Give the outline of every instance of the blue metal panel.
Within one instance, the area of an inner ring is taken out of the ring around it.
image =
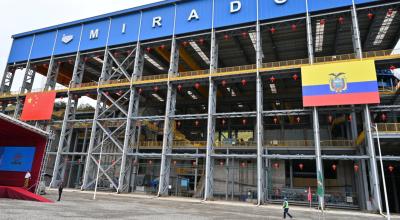
[[[355,4],[364,4],[362,3],[376,2],[380,0],[354,0],[355,2]]]
[[[211,29],[212,23],[212,0],[195,0],[187,2],[177,4],[176,28],[176,34],[180,34],[189,32],[193,32],[202,30]],[[199,19],[197,19],[193,16],[192,12],[198,15]]]
[[[109,27],[110,23],[110,19],[105,19],[107,20],[104,20],[87,24],[84,25],[81,40],[80,51],[88,50],[103,47],[105,47],[107,42]]]
[[[232,0],[215,0],[215,17],[214,24],[216,28],[226,26],[233,25],[250,22],[255,22],[257,18],[256,14],[257,10],[257,0],[240,0],[241,4],[241,10],[233,13],[232,14],[230,10],[231,6],[231,2],[237,2]]]
[[[143,13],[141,29],[140,34],[140,40],[145,40],[158,38],[172,35],[173,33],[174,19],[175,11],[175,7],[173,4],[172,6],[168,6],[161,8],[156,9],[149,11],[144,11]],[[153,20],[157,17],[161,17],[161,26],[157,26],[153,27]]]
[[[56,31],[52,31],[54,32],[50,32],[39,34],[35,36],[35,40],[33,45],[30,59],[36,59],[46,57],[50,57],[52,54],[55,39],[56,35]]]
[[[33,36],[29,36],[25,37],[19,38],[13,40],[11,51],[9,56],[8,63],[20,62],[21,61],[26,61],[29,59],[29,55],[32,44],[33,38]]]
[[[109,43],[110,46],[115,45],[128,43],[132,43],[137,41],[138,37],[140,21],[140,14],[129,14],[131,15],[119,16],[121,17],[112,18],[111,28],[110,32]],[[124,27],[124,23],[125,25],[125,30]]]
[[[298,14],[306,13],[306,4],[305,0],[289,0],[285,3],[281,4],[277,4],[274,0],[258,0],[260,1],[259,5],[260,9],[260,20],[267,19],[271,19],[280,17],[293,15]]]
[[[76,52],[78,49],[80,39],[81,31],[82,26],[80,24],[79,26],[75,26],[70,28],[59,30],[59,32],[57,37],[54,55],[57,55],[71,53]],[[67,41],[69,36],[70,37],[71,41]]]
[[[352,0],[308,0],[309,4],[309,8],[310,12],[335,8],[340,7],[351,6],[352,4]]]

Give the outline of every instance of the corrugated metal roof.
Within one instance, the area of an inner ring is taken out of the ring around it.
[[[0,113],[0,120],[3,120],[11,123],[18,126],[22,127],[26,129],[42,136],[47,137],[49,136],[49,133],[40,129],[37,128],[33,126],[16,119],[2,113]]]

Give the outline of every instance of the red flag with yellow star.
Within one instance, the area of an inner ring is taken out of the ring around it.
[[[28,93],[26,96],[24,105],[23,110],[21,116],[21,120],[23,121],[42,120],[49,120],[51,119],[54,106],[54,102],[56,97],[56,93],[54,92],[43,92],[39,93]]]

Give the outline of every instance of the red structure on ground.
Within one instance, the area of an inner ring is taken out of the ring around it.
[[[32,196],[37,197],[34,193],[39,181],[41,165],[45,151],[48,137],[48,133],[45,132],[30,125],[0,113],[0,146],[35,146],[35,152],[31,172],[31,177],[28,188],[31,193],[22,188],[24,183],[25,172],[20,172],[0,171],[0,197],[10,195],[17,199],[25,199]]]

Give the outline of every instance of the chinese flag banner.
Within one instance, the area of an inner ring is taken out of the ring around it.
[[[56,93],[54,92],[43,92],[39,93],[28,93],[26,96],[24,105],[23,110],[21,115],[21,119],[22,121],[45,120],[49,120],[51,119],[54,106],[54,102],[56,97]]]

